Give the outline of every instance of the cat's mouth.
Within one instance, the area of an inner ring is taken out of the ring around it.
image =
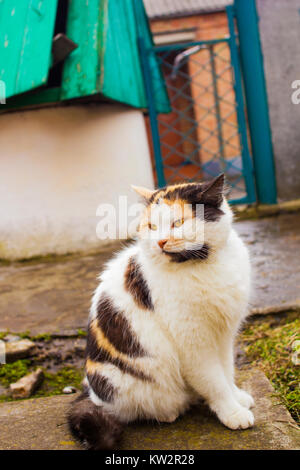
[[[162,249],[162,252],[166,254],[179,253],[189,251],[193,251],[193,252],[201,250],[205,244],[206,243],[201,243],[194,241],[189,242],[185,241],[183,243],[181,240],[181,242],[177,244],[173,244],[168,246],[168,243],[165,244]]]
[[[179,251],[168,251],[164,249],[163,248],[162,252],[170,257],[171,261],[179,263],[184,262],[190,260],[204,260],[208,258],[209,254],[209,246],[205,243],[201,245],[197,245],[193,248],[189,249],[184,248]]]
[[[178,239],[176,240],[170,240],[165,243],[161,248],[162,248],[162,252],[166,254],[178,253],[190,248],[191,243],[187,243],[187,241],[183,239]]]
[[[182,251],[185,251],[185,247],[179,247],[181,248],[177,247],[178,248],[174,247],[172,248],[164,248],[162,249],[162,253],[167,254],[178,253]]]

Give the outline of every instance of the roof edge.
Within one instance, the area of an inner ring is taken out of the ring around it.
[[[220,7],[209,11],[201,9],[193,11],[194,12],[184,12],[167,14],[159,15],[148,16],[149,21],[159,20],[163,20],[181,18],[194,16],[203,15],[207,15],[224,12],[225,14],[226,8],[224,7]]]

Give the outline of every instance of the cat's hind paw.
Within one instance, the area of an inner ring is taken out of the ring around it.
[[[254,425],[254,417],[252,412],[244,407],[240,406],[233,411],[224,412],[219,414],[219,418],[223,424],[229,428],[234,430],[239,429],[246,429]]]
[[[236,398],[240,404],[242,406],[248,409],[252,408],[254,405],[254,401],[251,395],[245,391],[240,389],[237,387],[235,387],[234,393]]]

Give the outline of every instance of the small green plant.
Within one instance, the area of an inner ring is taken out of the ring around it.
[[[5,336],[9,333],[8,329],[7,331],[1,331],[0,334],[0,339],[1,341],[4,337],[5,339]]]
[[[25,339],[31,339],[30,332],[29,330],[24,331],[26,332],[17,333],[20,338]]]
[[[52,338],[51,334],[43,333],[44,334],[39,334],[30,338],[31,340],[36,341],[40,341],[49,342],[53,339]]]
[[[78,328],[77,333],[78,337],[85,337],[87,336],[87,332],[85,330],[79,329]]]
[[[29,373],[29,368],[31,364],[30,360],[25,359],[23,360],[19,360],[13,363],[9,364],[4,364],[0,365],[0,384],[4,386],[9,386],[9,384],[18,381],[22,377],[28,373]]]
[[[45,378],[44,383],[40,389],[35,393],[35,397],[38,397],[62,394],[63,388],[69,385],[79,389],[80,387],[83,376],[82,371],[76,368],[67,366],[62,368],[57,372],[53,373],[44,370]]]
[[[259,323],[254,323],[246,328],[242,334],[242,338],[244,342],[244,349],[249,359],[263,369],[263,370],[272,383],[276,391],[291,414],[296,422],[300,424],[300,366],[296,364],[295,357],[295,345],[300,339],[300,319],[295,317],[295,315],[291,315],[276,324],[271,320]]]
[[[67,366],[60,369],[56,372],[50,372],[44,369],[44,380],[40,388],[35,392],[34,397],[43,397],[62,394],[64,387],[69,385],[74,387],[80,389],[83,376],[83,371],[74,367]],[[15,382],[25,375],[31,372],[35,368],[30,360],[20,360],[10,364],[0,365],[0,384],[7,388],[10,384]],[[8,401],[12,401],[12,398],[8,394],[4,395],[0,395],[0,402]]]

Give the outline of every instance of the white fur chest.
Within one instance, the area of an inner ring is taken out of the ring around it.
[[[227,328],[235,329],[242,318],[246,316],[250,282],[250,268],[247,250],[234,231],[228,239],[228,243],[224,249],[207,260],[175,264],[160,265],[144,262],[145,274],[151,293],[155,307],[155,315],[159,316],[163,322],[171,332],[180,347],[181,339],[185,343],[189,340],[193,342],[198,338],[202,341],[206,338],[215,340],[215,335]]]

